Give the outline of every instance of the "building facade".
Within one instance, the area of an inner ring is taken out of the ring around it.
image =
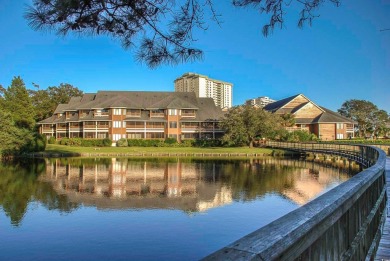
[[[185,73],[174,81],[175,92],[195,92],[196,96],[206,98],[212,98],[217,106],[221,108],[228,108],[232,107],[232,90],[233,84],[219,80],[211,79],[207,76],[194,73]]]
[[[187,139],[218,138],[224,133],[218,127],[218,121],[223,115],[221,108],[217,107],[211,98],[199,98],[193,93],[159,92],[104,91],[90,94],[85,94],[81,97],[73,97],[68,104],[59,104],[52,116],[38,123],[40,133],[60,139],[65,137],[70,138],[87,138],[96,139],[110,138],[115,142],[121,138],[134,139],[157,139],[174,138],[179,141]]]
[[[248,105],[257,106],[262,108],[271,103],[275,102],[277,100],[274,100],[268,97],[264,96],[260,97],[253,99],[246,100],[245,104]]]
[[[356,123],[354,121],[339,114],[316,104],[302,94],[298,94],[269,104],[264,107],[264,109],[273,113],[281,115],[286,114],[291,114],[295,120],[294,126],[286,127],[287,131],[304,130],[314,134],[322,140],[328,140],[345,139],[354,137],[354,128]]]

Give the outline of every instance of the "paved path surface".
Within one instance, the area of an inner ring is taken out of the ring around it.
[[[386,163],[386,175],[387,197],[387,214],[386,218],[383,232],[379,245],[375,259],[376,260],[381,261],[388,260],[390,261],[390,201],[389,203],[390,197],[390,158],[388,157],[387,156]]]

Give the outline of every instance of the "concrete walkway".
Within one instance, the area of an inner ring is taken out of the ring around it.
[[[383,231],[379,245],[376,255],[375,260],[381,261],[390,260],[390,201],[389,203],[390,197],[390,159],[388,156],[386,159],[386,168],[385,166],[386,174],[387,198],[387,214]]]

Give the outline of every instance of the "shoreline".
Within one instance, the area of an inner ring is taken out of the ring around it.
[[[50,158],[73,157],[188,157],[211,158],[219,158],[238,157],[253,158],[271,156],[290,156],[297,155],[296,153],[289,151],[279,151],[275,153],[273,151],[270,153],[184,153],[176,152],[164,153],[154,153],[150,152],[144,153],[64,153],[42,152],[29,154],[27,157],[34,158]]]

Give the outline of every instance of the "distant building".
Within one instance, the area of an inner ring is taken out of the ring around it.
[[[211,79],[207,76],[194,73],[185,73],[174,81],[175,92],[195,92],[197,97],[206,98],[212,98],[217,106],[223,108],[228,108],[232,107],[232,90],[233,84],[219,80]]]
[[[286,114],[290,114],[295,118],[295,122],[294,126],[286,127],[287,131],[304,130],[314,134],[322,140],[329,140],[344,139],[354,137],[354,129],[356,122],[350,119],[328,109],[320,106],[316,104],[302,94],[298,94],[269,104],[264,107],[264,110],[281,115]]]
[[[221,108],[217,107],[211,98],[199,98],[193,93],[159,92],[113,91],[100,91],[96,93],[85,94],[81,97],[74,97],[66,104],[59,104],[52,116],[39,122],[39,132],[48,137],[52,136],[57,139],[66,138],[85,138],[96,139],[110,138],[115,142],[121,138],[134,139],[157,139],[174,138],[178,140],[206,138],[218,138],[223,135],[223,131],[218,128],[218,121],[223,115]]]
[[[267,105],[276,101],[268,97],[264,96],[253,99],[250,99],[245,102],[246,105],[258,106],[262,108],[263,107]]]

